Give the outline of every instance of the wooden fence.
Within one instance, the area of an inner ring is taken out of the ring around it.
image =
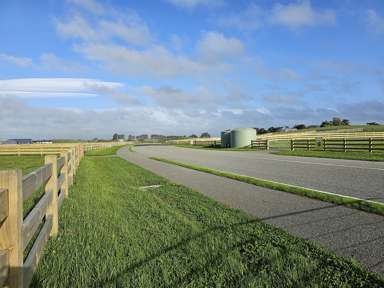
[[[251,142],[251,146],[249,146],[253,149],[260,150],[269,150],[269,140],[252,140]]]
[[[291,151],[300,150],[305,150],[309,151],[311,150],[334,151],[339,151],[343,152],[354,151],[366,151],[371,153],[380,151],[384,152],[384,138],[335,138],[331,139],[290,139],[290,147]]]
[[[384,132],[349,132],[327,131],[310,131],[306,132],[302,132],[270,133],[258,135],[258,139],[263,140],[280,140],[303,139],[313,139],[317,138],[334,139],[341,139],[345,138],[349,139],[356,138],[384,138]]]
[[[64,200],[69,194],[69,188],[73,183],[77,168],[83,156],[85,151],[109,147],[122,143],[103,143],[91,144],[86,143],[82,144],[58,145],[44,144],[44,149],[39,145],[4,145],[0,145],[0,155],[9,155],[40,154],[45,156],[45,165],[23,177],[20,169],[0,171],[0,287],[4,286],[11,288],[28,287],[32,279],[35,270],[41,257],[42,249],[50,237],[55,237],[58,233],[58,222],[59,212]],[[44,187],[44,193],[24,219],[23,217],[23,202],[32,198],[40,188]]]
[[[208,140],[204,141],[200,140],[202,141],[192,141],[192,145],[199,146],[203,146],[216,147],[221,145],[221,141],[219,140]]]

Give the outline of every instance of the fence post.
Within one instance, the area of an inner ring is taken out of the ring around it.
[[[371,142],[373,142],[371,137],[370,139],[369,137],[369,153],[372,153],[373,149],[373,143]]]
[[[18,288],[23,287],[23,247],[22,236],[23,214],[22,182],[22,174],[20,169],[0,171],[0,187],[8,190],[8,216],[4,221],[0,227],[0,250],[8,250],[8,262],[10,269],[8,275],[8,280],[5,285],[11,288]]]
[[[71,148],[71,156],[72,164],[71,162],[72,166],[72,169],[73,177],[76,173],[76,157],[75,148]]]
[[[345,152],[347,152],[347,141],[345,137],[343,140],[344,153]]]
[[[294,151],[294,140],[292,139],[291,138],[290,143],[291,151]]]
[[[324,137],[323,142],[323,151],[326,151],[326,140]]]
[[[58,201],[57,178],[57,159],[56,155],[46,155],[45,158],[45,164],[52,164],[51,169],[51,176],[48,181],[45,187],[45,191],[47,192],[50,190],[52,191],[52,195],[51,202],[46,213],[52,216],[52,228],[50,234],[50,236],[56,236],[58,233]]]
[[[311,150],[310,149],[310,141],[308,138],[306,142],[307,146],[306,144],[307,148],[307,151]]]
[[[269,140],[266,140],[266,150],[270,150],[270,145]]]
[[[63,183],[65,194],[64,193],[65,198],[67,198],[69,193],[69,179],[68,158],[68,152],[63,152],[65,153],[61,153],[61,156],[65,157],[64,158],[64,164],[61,171],[64,173],[64,183]]]

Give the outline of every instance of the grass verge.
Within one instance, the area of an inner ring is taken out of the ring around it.
[[[279,229],[251,217],[241,211],[229,208],[201,194],[183,186],[173,184],[156,175],[117,157],[84,157],[76,176],[76,184],[71,188],[70,197],[64,203],[60,212],[60,232],[58,237],[49,241],[32,283],[32,287],[302,287],[383,287],[384,279],[380,276],[367,272],[359,263],[340,257],[310,242],[293,236]],[[161,184],[161,188],[142,190],[138,187]]]
[[[123,144],[125,145],[119,145],[108,148],[99,149],[95,150],[93,150],[86,152],[86,155],[89,156],[106,156],[115,155],[118,150],[127,145]]]
[[[177,144],[176,147],[186,148],[199,149],[213,150],[222,151],[261,151],[254,148],[245,147],[243,148],[224,148],[220,146],[199,145],[183,144]]]
[[[384,161],[384,154],[380,154],[365,152],[343,152],[321,151],[278,151],[276,152],[272,152],[272,154],[288,156],[314,157],[323,158],[346,159],[353,160],[376,161]]]
[[[264,179],[257,178],[218,170],[202,166],[194,165],[156,157],[151,157],[151,159],[199,171],[235,180],[247,183],[266,188],[287,192],[316,199],[350,207],[377,214],[384,215],[384,203],[372,201],[341,195],[331,193],[323,191],[286,184]]]

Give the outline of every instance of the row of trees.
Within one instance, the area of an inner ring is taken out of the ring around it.
[[[308,128],[328,127],[337,126],[349,126],[350,124],[350,120],[337,117],[333,117],[332,120],[327,120],[323,121],[320,125],[313,125],[297,124],[295,125],[291,128],[289,126],[281,127],[273,127],[273,126],[266,129],[264,128],[254,128],[257,130],[257,134],[262,134],[276,132],[286,131],[290,129],[294,129],[300,130]],[[380,125],[379,123],[375,122],[369,122],[365,124],[368,125]]]

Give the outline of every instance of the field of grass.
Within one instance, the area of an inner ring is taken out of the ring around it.
[[[256,149],[247,147],[241,148],[224,148],[220,146],[214,146],[216,147],[205,145],[200,145],[182,144],[177,144],[176,147],[186,148],[199,149],[215,150],[220,151],[261,151]]]
[[[0,170],[19,168],[21,169],[23,174],[27,174],[38,168],[44,164],[44,157],[43,157],[39,155],[31,155],[15,156],[11,155],[13,156],[0,156]]]
[[[108,148],[99,149],[93,150],[86,152],[86,155],[89,156],[107,156],[116,154],[117,150],[118,150],[124,146],[126,145],[118,145],[116,146],[115,146]]]
[[[44,157],[37,155],[25,155],[21,156],[0,156],[0,170],[13,169],[18,168],[22,170],[23,175],[27,174],[31,172],[44,165]],[[44,191],[43,187],[41,187],[33,193],[30,198],[23,202],[23,214],[25,217],[28,213],[34,206],[41,197],[43,195]]]
[[[376,202],[367,200],[359,199],[353,197],[335,194],[313,189],[278,182],[265,179],[257,178],[214,169],[207,167],[184,163],[177,161],[155,157],[151,157],[151,159],[178,166],[219,176],[251,184],[262,187],[271,189],[295,194],[324,201],[346,206],[381,215],[384,215],[384,203]]]
[[[273,154],[289,156],[315,157],[322,158],[346,159],[354,160],[377,161],[384,161],[384,153],[380,153],[358,152],[347,152],[325,151],[308,151],[302,150],[304,151],[297,150],[299,151],[281,151],[273,152]]]
[[[367,272],[357,262],[338,257],[332,253],[309,242],[292,236],[281,230],[250,217],[238,210],[231,209],[185,187],[173,184],[158,176],[117,157],[85,157],[76,176],[76,184],[71,188],[70,197],[64,202],[60,215],[60,232],[58,237],[49,241],[32,283],[32,287],[281,287],[383,287],[384,281],[380,276]],[[138,187],[159,184],[160,188],[144,190]]]

